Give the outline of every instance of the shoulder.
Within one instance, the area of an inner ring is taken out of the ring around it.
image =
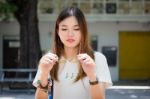
[[[95,60],[98,60],[96,59],[101,60],[106,60],[106,59],[105,55],[100,52],[96,51],[94,53]]]

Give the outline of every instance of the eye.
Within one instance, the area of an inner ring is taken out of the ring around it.
[[[60,29],[63,31],[67,31],[68,30],[64,28]]]
[[[80,30],[80,28],[76,28],[73,30],[78,31]]]

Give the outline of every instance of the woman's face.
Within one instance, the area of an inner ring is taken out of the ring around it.
[[[70,16],[72,17],[69,17],[60,22],[59,27],[58,34],[61,40],[64,45],[64,47],[74,48],[78,46],[81,40],[81,33],[80,28],[76,19],[74,16]]]

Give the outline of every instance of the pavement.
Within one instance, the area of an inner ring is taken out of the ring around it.
[[[150,89],[108,89],[106,92],[106,99],[150,99]],[[17,92],[19,93],[6,93],[0,94],[0,99],[34,99],[34,93],[23,93]]]
[[[120,80],[116,82],[113,82],[114,85],[118,85],[118,86],[122,85],[129,86],[150,86],[150,79],[145,79],[147,80]]]
[[[120,81],[118,82],[114,82],[114,85],[108,89],[106,91],[106,99],[150,99],[150,85],[149,81]],[[34,94],[35,90],[28,90],[24,91],[18,90],[20,91],[5,91],[1,93],[0,94],[0,99],[34,99]]]

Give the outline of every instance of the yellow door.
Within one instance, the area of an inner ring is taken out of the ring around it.
[[[120,75],[119,73],[120,79],[137,79],[139,80],[146,79],[150,78],[150,31],[148,32],[141,32],[137,31],[139,32],[120,32],[119,35],[119,67],[120,65],[119,69]]]

